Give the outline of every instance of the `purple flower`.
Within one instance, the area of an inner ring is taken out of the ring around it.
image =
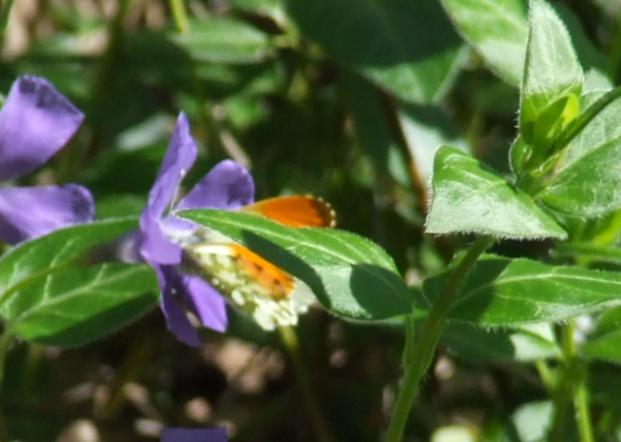
[[[11,180],[22,176],[32,171],[44,163],[69,141],[81,124],[83,117],[82,113],[43,78],[31,76],[21,76],[14,82],[4,105],[0,111],[0,180]],[[61,227],[92,221],[94,214],[94,204],[90,192],[82,186],[70,184],[59,186],[15,187],[0,187],[0,240],[10,244],[14,244],[27,239],[43,235]]]
[[[186,315],[184,307],[194,314],[203,326],[219,331],[226,330],[227,319],[224,299],[213,287],[201,278],[180,272],[179,267],[182,249],[177,240],[191,235],[197,227],[191,222],[175,217],[175,210],[198,208],[236,209],[253,202],[254,184],[248,171],[234,161],[226,160],[219,163],[195,185],[193,189],[173,207],[171,207],[181,181],[196,159],[197,147],[190,133],[189,124],[185,115],[180,113],[158,175],[150,191],[147,204],[140,217],[140,255],[155,270],[161,291],[161,306],[169,330],[181,341],[192,346],[200,345],[199,337]]]
[[[227,442],[227,436],[224,428],[210,428],[198,429],[176,428],[167,428],[162,431],[161,435],[160,442]]]

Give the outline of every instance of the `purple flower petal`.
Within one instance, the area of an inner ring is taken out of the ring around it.
[[[162,431],[161,435],[160,442],[227,442],[227,436],[224,428],[203,428],[199,429],[177,428],[167,428]]]
[[[224,299],[216,289],[199,277],[187,275],[183,275],[183,283],[186,289],[185,292],[186,300],[200,321],[203,326],[219,332],[225,332],[228,323],[226,309],[226,303]]]
[[[235,209],[253,202],[254,196],[254,184],[251,176],[247,170],[239,164],[231,160],[224,160],[215,165],[211,171],[199,181],[189,193],[180,201],[175,210],[198,208]]]
[[[164,233],[160,220],[149,216],[148,211],[147,207],[140,216],[140,241],[139,250],[142,257],[147,261],[170,265],[179,264],[181,261],[181,247],[170,241]]]
[[[0,239],[11,244],[42,235],[59,228],[75,224],[90,222],[94,216],[94,203],[90,192],[84,187],[72,184],[61,186],[17,187],[0,188]]]
[[[168,329],[172,333],[182,342],[190,346],[197,347],[201,344],[198,334],[188,319],[184,310],[179,304],[179,295],[185,291],[181,277],[174,266],[151,264],[156,273],[161,293],[161,299],[160,306],[165,317]]]
[[[181,112],[178,118],[166,153],[154,184],[150,192],[149,197],[148,207],[156,213],[162,214],[172,200],[182,179],[195,162],[197,154],[197,148],[190,132],[189,123],[185,114]]]
[[[22,76],[14,82],[6,101],[0,112],[0,180],[12,179],[28,173],[44,163],[68,142],[82,123],[83,114],[48,82],[43,78],[31,76]]]
[[[161,306],[167,322],[168,329],[181,341],[192,346],[200,346],[200,340],[196,331],[188,319],[184,310],[182,304],[193,312],[198,318],[203,326],[222,332],[226,329],[227,321],[225,301],[219,293],[207,283],[200,278],[180,273],[176,266],[151,264],[156,273],[162,295]]]
[[[195,143],[191,135],[188,120],[182,112],[178,118],[168,149],[157,177],[148,197],[148,202],[140,217],[140,228],[143,234],[141,245],[141,254],[146,260],[165,264],[177,264],[180,260],[180,248],[165,237],[160,221],[165,211],[171,203],[182,179],[193,164],[196,158],[197,150]]]

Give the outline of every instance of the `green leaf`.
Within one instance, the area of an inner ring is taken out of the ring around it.
[[[485,326],[509,326],[519,324],[542,322],[554,322],[605,309],[621,304],[621,274],[587,269],[574,266],[554,266],[527,259],[511,259],[490,255],[486,255],[477,262],[462,288],[448,317],[452,319],[465,321]],[[448,272],[424,281],[424,292],[432,301],[446,281]]]
[[[442,234],[462,232],[472,232],[506,238],[566,238],[566,233],[553,219],[535,205],[528,195],[515,188],[475,159],[459,150],[444,146],[436,153],[432,186],[433,194],[431,206],[427,218],[426,232],[431,233]]]
[[[316,42],[337,62],[360,73],[378,85],[405,100],[420,103],[429,103],[439,100],[450,86],[460,61],[461,44],[437,0],[288,0],[288,13],[304,34]]]
[[[621,90],[615,89],[606,94],[598,93],[590,93],[582,99],[587,104],[593,103],[576,122],[577,128],[569,127],[571,138],[552,176],[541,191],[538,196],[545,204],[558,211],[576,216],[591,218],[604,215],[621,207],[621,125],[619,125],[619,117],[621,110],[621,99],[618,95]]]
[[[521,89],[520,132],[525,141],[542,149],[558,135],[567,124],[577,117],[579,100],[584,80],[584,75],[571,42],[571,38],[565,26],[551,6],[542,0],[530,0],[530,27],[523,80]]]
[[[589,337],[589,339],[580,346],[579,350],[582,355],[589,358],[602,360],[612,362],[621,363],[621,308],[615,308],[603,313],[598,320],[594,331]]]
[[[525,0],[440,0],[461,36],[479,52],[487,66],[502,79],[516,88],[521,86],[524,69],[524,63],[529,29],[526,4]],[[553,5],[567,27],[581,64],[590,68],[589,78],[605,85],[608,80],[600,72],[606,69],[606,59],[590,41],[582,28],[578,19],[564,5],[557,3]]]
[[[466,324],[454,322],[449,324],[442,332],[442,342],[461,359],[476,364],[483,364],[492,361],[502,361],[513,360],[526,362],[540,359],[557,357],[561,353],[555,341],[554,334],[549,324],[538,324],[526,325],[510,330],[486,330]]]
[[[45,236],[19,244],[0,258],[0,313],[4,308],[4,304],[7,300],[11,292],[37,278],[43,277],[47,274],[65,265],[70,261],[78,257],[97,245],[107,243],[133,228],[137,226],[137,218],[118,218],[78,225],[57,230]]]
[[[412,312],[412,299],[410,293],[402,281],[391,257],[377,245],[357,235],[334,229],[306,228],[289,228],[262,217],[246,213],[211,210],[191,210],[179,213],[184,217],[216,231],[248,248],[303,281],[311,288],[318,299],[330,312],[342,317],[360,320],[372,320],[383,319]]]
[[[525,54],[525,49],[528,36],[528,24],[525,4],[523,0],[441,0],[442,4],[458,30],[465,39],[478,50],[491,70],[508,83],[516,87],[521,84]]]
[[[186,33],[174,33],[171,38],[185,48],[195,60],[204,62],[227,63],[256,63],[262,61],[272,53],[271,45],[268,36],[256,28],[240,21],[226,18],[213,18],[208,20],[191,22],[191,31]]]
[[[104,264],[87,268],[67,268],[37,280],[17,290],[4,308],[5,318],[8,332],[15,334],[26,340],[67,347],[72,347],[82,345],[114,332],[136,319],[157,304],[158,298],[157,284],[152,270],[147,265],[113,264]]]

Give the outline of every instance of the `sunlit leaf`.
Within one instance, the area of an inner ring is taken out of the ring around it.
[[[433,194],[431,206],[427,218],[426,229],[428,233],[444,234],[448,233],[471,232],[506,238],[564,238],[567,234],[552,218],[535,205],[530,196],[513,187],[502,178],[472,157],[459,150],[444,146],[436,153],[432,186]]]
[[[442,0],[441,2],[462,37],[479,52],[487,66],[502,79],[516,88],[521,85],[528,38],[528,27],[527,4],[526,0]],[[570,31],[572,41],[582,65],[589,68],[589,88],[598,84],[604,85],[610,83],[602,72],[606,66],[606,59],[591,42],[583,30],[580,22],[569,9],[557,2],[552,5]]]
[[[4,315],[8,333],[15,334],[25,340],[69,347],[82,345],[114,332],[136,319],[157,304],[158,296],[157,284],[152,270],[146,265],[112,264],[104,264],[87,268],[67,268],[32,282],[16,290],[4,307]]]
[[[551,6],[542,0],[530,0],[530,25],[524,73],[521,90],[520,123],[520,133],[526,142],[531,143],[541,149],[554,139],[567,124],[577,117],[580,96],[584,79],[583,71],[579,63],[568,32],[565,26]]]
[[[0,258],[0,293],[4,293],[0,299],[0,312],[4,310],[4,303],[12,291],[21,286],[25,286],[34,279],[43,277],[47,274],[65,265],[99,244],[108,243],[131,229],[137,226],[137,218],[118,218],[78,225],[58,230],[39,238],[19,244]]]
[[[508,326],[518,324],[561,321],[588,313],[606,309],[621,304],[621,273],[599,271],[573,266],[554,266],[527,259],[512,259],[488,255],[477,262],[459,293],[455,303],[449,314],[450,318],[486,326]],[[447,274],[445,273],[425,281],[424,290],[427,296],[432,300],[445,283]]]
[[[589,121],[570,142],[566,148],[552,176],[539,194],[539,198],[549,206],[561,212],[591,218],[604,215],[621,207],[621,126],[618,121],[621,110],[621,99],[617,98],[592,115],[587,111]],[[594,92],[583,99],[588,103],[592,103],[595,108],[599,99],[605,102],[608,97],[618,97],[618,90],[613,90],[606,95]]]

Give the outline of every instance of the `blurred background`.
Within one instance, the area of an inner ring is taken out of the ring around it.
[[[339,227],[371,238],[390,252],[413,291],[422,278],[442,270],[466,238],[433,238],[422,235],[434,150],[442,143],[466,149],[498,171],[508,172],[507,150],[515,134],[518,91],[488,70],[479,54],[464,43],[437,0],[169,0],[15,0],[1,47],[0,91],[6,93],[17,75],[27,73],[45,76],[86,114],[86,121],[70,145],[23,183],[81,182],[94,192],[99,218],[139,213],[157,172],[178,112],[187,112],[200,150],[199,160],[184,183],[188,188],[222,158],[230,157],[250,168],[259,198],[290,193],[310,193],[328,200],[337,211]],[[167,333],[160,311],[154,311],[125,330],[87,347],[69,350],[22,344],[10,352],[3,389],[6,419],[12,435],[24,441],[155,441],[162,426],[226,426],[233,441],[379,441],[395,396],[403,335],[395,324],[362,325],[343,322],[316,308],[302,318],[298,327],[300,367],[295,368],[278,335],[264,332],[249,319],[231,309],[230,329],[224,336],[206,331],[200,351],[183,346]],[[541,434],[527,432],[550,414],[546,394],[535,369],[522,362],[554,351],[548,331],[536,329],[518,333],[479,331],[454,324],[447,331],[414,411],[408,441],[537,440]],[[617,83],[621,58],[621,2],[604,0],[555,2],[591,65]],[[600,364],[593,389],[595,413],[600,399],[611,404],[609,428],[616,428],[621,420],[620,379],[613,365]],[[544,244],[506,242],[496,249],[503,254],[537,256]],[[303,394],[305,382],[314,394]]]

